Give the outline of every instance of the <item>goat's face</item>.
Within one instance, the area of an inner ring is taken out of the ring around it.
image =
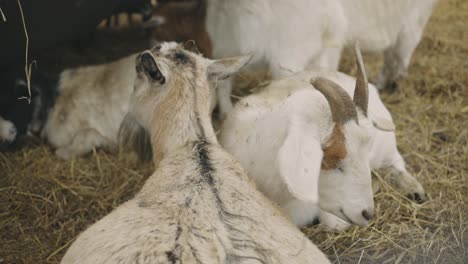
[[[371,178],[370,155],[376,131],[372,123],[367,116],[368,100],[368,85],[360,51],[356,45],[356,53],[358,72],[353,100],[339,85],[325,79],[318,78],[311,83],[327,98],[331,111],[332,118],[335,123],[333,130],[323,149],[322,169],[319,179],[319,191],[321,214],[321,219],[329,228],[343,230],[351,224],[366,225],[374,215],[374,204]]]
[[[324,212],[321,216],[321,221],[331,229],[340,230],[347,228],[350,224],[366,225],[370,220],[374,213],[374,205],[371,180],[370,155],[375,131],[366,116],[359,119],[359,126],[355,121],[350,121],[342,125],[336,125],[328,141],[332,144],[325,146],[321,174],[319,178],[319,183],[320,209]],[[329,148],[338,148],[333,151]],[[339,132],[336,130],[342,130],[343,133]],[[343,153],[336,155],[339,152]]]

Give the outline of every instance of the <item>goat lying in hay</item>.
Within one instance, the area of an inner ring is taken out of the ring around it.
[[[136,55],[132,55],[111,63],[65,70],[60,75],[57,89],[59,94],[54,106],[50,111],[45,125],[42,131],[42,136],[56,149],[55,153],[61,158],[66,159],[85,154],[98,147],[112,147],[117,145],[117,136],[120,125],[128,109],[130,96],[132,92],[136,74],[134,66]]]
[[[62,263],[269,263],[330,263],[321,251],[284,216],[275,205],[259,192],[238,163],[219,146],[211,122],[209,109],[210,95],[208,78],[227,78],[246,64],[249,58],[243,57],[211,61],[181,48],[174,43],[165,43],[150,51],[143,52],[137,59],[137,75],[135,89],[131,101],[130,112],[122,126],[140,125],[151,134],[154,162],[157,169],[147,181],[136,197],[122,205],[80,235],[63,258]],[[122,134],[125,139],[134,137]]]
[[[380,99],[376,89],[372,84],[368,90],[367,79],[359,50],[356,46],[358,73],[357,81],[348,75],[337,72],[319,72],[309,71],[297,74],[282,80],[274,81],[260,93],[241,99],[223,123],[219,137],[220,143],[230,153],[239,160],[248,173],[256,182],[262,192],[285,209],[296,224],[305,225],[312,223],[320,214],[320,220],[332,229],[343,230],[353,224],[366,225],[373,215],[374,207],[370,170],[389,167],[392,171],[392,183],[403,192],[420,202],[425,200],[425,192],[420,183],[406,171],[404,160],[397,149],[393,122],[390,114]],[[312,89],[309,83],[310,78],[316,79],[312,83],[316,89]],[[354,101],[349,97],[354,94]]]

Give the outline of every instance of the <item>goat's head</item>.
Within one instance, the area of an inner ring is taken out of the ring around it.
[[[208,79],[221,79],[226,78],[235,73],[249,61],[249,56],[216,60],[210,60],[173,42],[156,45],[153,49],[142,52],[136,59],[136,67],[137,75],[132,96],[130,102],[130,111],[121,126],[120,140],[141,150],[141,146],[134,146],[146,142],[142,137],[144,131],[149,131],[152,135],[152,139],[162,140],[169,133],[179,133],[181,138],[187,138],[189,134],[196,133],[196,128],[192,127],[191,121],[209,122],[210,87],[208,83]],[[171,131],[176,125],[180,131]],[[147,157],[145,153],[140,153],[142,157]],[[141,135],[135,137],[135,133]]]
[[[321,220],[329,227],[333,229],[343,229],[351,224],[366,225],[374,215],[374,205],[371,178],[370,156],[375,130],[372,123],[367,116],[368,98],[368,85],[361,55],[356,45],[356,54],[358,73],[353,99],[347,94],[345,90],[333,82],[323,78],[317,78],[311,81],[314,87],[324,95],[329,104],[334,124],[333,130],[323,146],[323,156],[319,181],[319,190],[321,214]]]
[[[0,73],[0,82],[6,86],[0,90],[0,116],[11,124],[3,127],[11,127],[7,130],[10,137],[4,137],[1,144],[4,149],[11,143],[19,136],[25,134],[38,133],[46,119],[46,115],[52,104],[53,100],[53,96],[50,91],[55,91],[55,83],[41,74],[34,71],[31,76],[29,88],[23,71],[14,68]],[[3,134],[7,133],[5,130]]]

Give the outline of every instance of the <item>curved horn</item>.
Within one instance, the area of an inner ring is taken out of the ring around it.
[[[367,117],[368,101],[368,83],[363,61],[361,53],[357,41],[355,45],[355,50],[357,69],[357,75],[355,89],[353,99],[354,103],[357,108],[361,109],[362,113]]]
[[[352,100],[345,90],[337,84],[325,78],[318,77],[314,79],[311,79],[310,83],[319,91],[324,95],[330,107],[333,121],[338,124],[343,124],[352,119],[357,123],[358,122],[356,109],[354,105]]]

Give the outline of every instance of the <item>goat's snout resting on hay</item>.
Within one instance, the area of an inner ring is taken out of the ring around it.
[[[142,53],[137,59],[137,76],[128,116],[121,126],[132,126],[139,125],[150,133],[156,170],[137,195],[82,233],[72,245],[61,263],[254,263],[330,263],[323,253],[288,220],[273,203],[260,193],[238,163],[219,146],[211,122],[209,108],[210,89],[207,78],[224,78],[234,73],[248,62],[248,58],[244,57],[211,61],[182,48],[174,43],[166,43]],[[123,129],[122,138],[135,138],[124,134],[135,129]]]
[[[242,0],[238,1],[226,0],[208,0],[206,27],[212,42],[214,58],[250,53],[254,54],[254,63],[271,71],[273,79],[278,79],[306,69],[320,69],[337,70],[342,49],[345,46],[358,41],[364,51],[375,52],[385,51],[384,67],[377,82],[379,88],[396,87],[396,80],[405,75],[413,52],[419,42],[436,0],[415,1],[411,0],[354,0],[297,0],[293,1],[277,0]],[[218,99],[220,111],[223,116],[231,110],[232,106],[230,99],[231,81],[222,82],[223,88],[218,90]]]
[[[128,109],[129,102],[133,87],[136,73],[133,67],[136,55],[132,55],[111,63],[65,70],[60,74],[57,89],[59,94],[55,104],[49,113],[45,127],[42,131],[42,135],[56,150],[56,154],[63,159],[68,159],[88,153],[94,148],[116,146],[119,127]]]
[[[281,80],[274,81],[260,93],[241,99],[223,123],[219,137],[221,145],[239,160],[248,173],[256,182],[259,189],[285,209],[297,225],[306,225],[312,223],[319,214],[320,220],[330,228],[340,230],[347,228],[351,224],[367,224],[374,214],[374,207],[371,180],[371,169],[388,167],[392,169],[395,184],[406,193],[413,194],[424,200],[424,191],[420,184],[406,171],[404,162],[397,150],[391,115],[380,100],[375,87],[371,85],[369,90],[362,60],[357,48],[358,75],[357,80],[344,74],[336,72],[303,72]],[[317,89],[312,88],[309,82],[313,78],[312,85]]]

